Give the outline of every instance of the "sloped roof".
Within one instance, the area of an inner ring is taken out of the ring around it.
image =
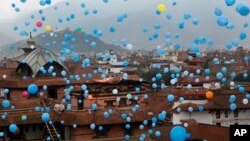
[[[34,74],[36,75],[39,71],[41,67],[42,67],[49,62],[49,59],[53,59],[53,61],[57,62],[59,64],[67,71],[67,69],[58,58],[54,53],[44,48],[38,48],[33,51],[27,56],[21,61],[23,61],[30,66],[31,69],[33,73]]]
[[[8,60],[14,61],[19,63],[20,62],[25,59],[28,55],[28,53],[25,53],[21,55],[10,59]]]

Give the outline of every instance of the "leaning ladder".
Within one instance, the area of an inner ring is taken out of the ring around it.
[[[54,139],[53,133],[52,135],[51,130],[49,127],[49,126],[47,122],[45,122],[46,127],[48,131],[52,141],[56,141]],[[57,137],[58,133],[54,125],[53,126],[53,122],[51,125],[55,134],[55,136],[59,139],[57,140],[61,141],[60,137]],[[42,106],[45,108],[46,108],[46,105],[43,99],[41,99],[42,105],[41,104],[39,99],[38,104],[41,110]],[[41,111],[42,113],[44,112],[42,111]]]

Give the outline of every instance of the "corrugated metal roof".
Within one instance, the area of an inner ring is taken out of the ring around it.
[[[52,51],[47,50],[44,48],[38,48],[33,51],[26,57],[25,58],[25,59],[21,61],[23,61],[29,65],[34,75],[36,75],[39,71],[41,67],[42,67],[49,62],[49,59],[53,59],[53,61],[57,62],[59,64],[67,71],[67,69],[54,53],[50,52]]]

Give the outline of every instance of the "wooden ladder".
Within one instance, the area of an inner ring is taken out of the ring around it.
[[[46,122],[45,123],[46,127],[48,132],[49,132],[50,137],[52,141],[55,141],[55,136],[56,138],[56,140],[62,141],[60,140],[62,139],[57,137],[58,133],[54,125],[53,124],[53,123],[50,125]],[[38,104],[41,110],[42,106],[44,108],[46,108],[46,105],[43,99],[40,99],[38,102]],[[51,131],[51,128],[49,126],[53,126],[52,127],[53,134]],[[40,112],[45,113],[43,111]]]

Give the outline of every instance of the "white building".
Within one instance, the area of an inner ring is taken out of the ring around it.
[[[237,95],[236,106],[237,104],[237,109],[233,111],[231,110],[230,109],[230,104],[227,98],[231,95],[229,93],[228,95],[216,96],[220,98],[218,98],[217,99],[215,95],[215,99],[211,101],[205,100],[187,100],[180,102],[175,102],[173,107],[174,113],[173,111],[173,116],[172,118],[173,124],[181,124],[180,120],[193,119],[194,119],[199,123],[228,127],[231,125],[239,124],[240,125],[250,125],[250,105],[248,104],[243,104],[242,101],[244,99],[244,95]]]

